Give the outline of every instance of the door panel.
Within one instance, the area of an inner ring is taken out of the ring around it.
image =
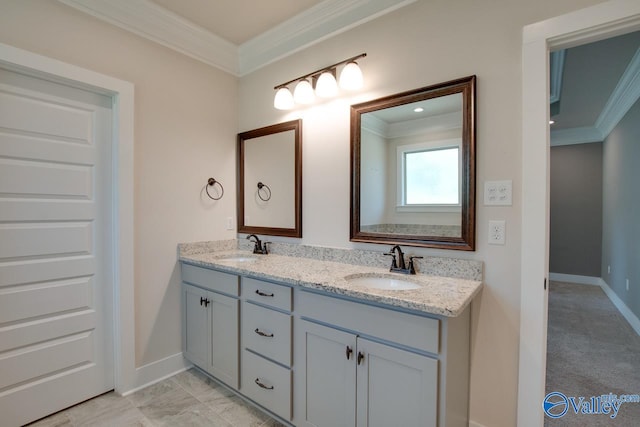
[[[208,370],[209,364],[209,350],[210,332],[209,328],[210,318],[210,311],[203,303],[207,298],[209,292],[194,286],[188,285],[183,283],[182,287],[183,291],[183,350],[187,358],[202,369]]]
[[[363,354],[364,358],[357,370],[358,406],[358,426],[379,427],[393,426],[402,427],[436,427],[437,420],[438,360],[374,342],[358,337],[358,352]]]
[[[355,425],[355,403],[356,388],[355,377],[356,337],[350,334],[302,320],[301,322],[303,331],[304,366],[301,367],[306,385],[306,405],[303,416],[304,425],[322,427],[350,427]],[[347,346],[352,350],[347,359]]]
[[[24,424],[109,390],[113,388],[113,265],[111,231],[111,103],[110,98],[0,68],[0,411],[3,425],[14,426]]]
[[[210,307],[211,313],[211,349],[210,370],[212,374],[235,389],[239,389],[239,307],[240,301],[237,299],[211,292],[209,292]]]

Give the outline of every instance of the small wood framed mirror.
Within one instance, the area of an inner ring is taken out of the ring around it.
[[[302,120],[295,120],[249,131],[238,134],[237,147],[237,180],[238,184],[237,201],[237,216],[238,232],[302,238]]]

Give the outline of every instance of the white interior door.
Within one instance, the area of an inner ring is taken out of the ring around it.
[[[17,426],[37,419],[112,389],[114,384],[113,315],[112,207],[111,150],[111,98],[0,68],[0,412],[3,426]]]

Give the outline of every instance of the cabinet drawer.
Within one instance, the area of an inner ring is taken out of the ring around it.
[[[182,263],[182,280],[185,282],[203,287],[210,290],[234,296],[239,296],[239,276],[213,270]]]
[[[439,353],[439,320],[349,301],[308,292],[301,291],[296,293],[296,307],[305,318],[314,319],[329,324],[335,325],[377,338],[407,346],[435,354]]]
[[[255,352],[288,366],[291,366],[291,329],[292,321],[290,315],[245,302],[243,305],[243,320],[242,324],[243,332],[243,342],[245,346]]]
[[[241,391],[248,397],[286,420],[291,420],[291,371],[252,353],[245,349],[243,353],[242,386]]]
[[[246,299],[277,308],[288,311],[291,311],[292,307],[292,289],[289,287],[251,278],[244,277],[242,278],[243,288],[243,294]]]

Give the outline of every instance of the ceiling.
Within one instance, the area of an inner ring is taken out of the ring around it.
[[[238,76],[246,75],[264,66],[315,44],[341,32],[418,1],[416,0],[91,0],[57,0],[62,3],[208,64]]]
[[[150,0],[154,3],[196,24],[236,45],[240,45],[321,2],[321,0],[227,0]]]
[[[551,125],[551,145],[562,145],[603,141],[613,128],[640,96],[640,31],[567,49],[564,53],[563,66],[557,72],[555,78],[552,65],[552,83],[560,81],[559,100],[551,105],[552,117],[555,123]]]

